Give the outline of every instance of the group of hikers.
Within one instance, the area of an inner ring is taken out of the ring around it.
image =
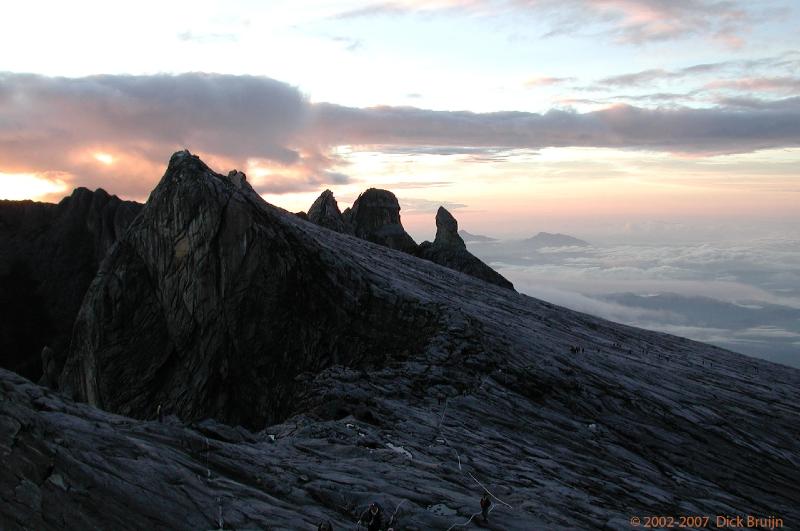
[[[394,525],[395,515],[392,515],[387,523],[383,508],[376,502],[372,502],[360,518],[357,525],[362,526],[368,531],[395,531]],[[488,522],[488,518],[492,503],[488,493],[485,493],[480,500],[481,515],[484,522]],[[333,527],[329,520],[319,524],[318,531],[333,531]]]

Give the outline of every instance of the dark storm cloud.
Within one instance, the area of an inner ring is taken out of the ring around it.
[[[331,148],[340,144],[396,153],[458,154],[499,160],[513,155],[513,151],[566,146],[626,148],[702,154],[739,152],[800,145],[800,108],[794,98],[774,101],[721,102],[717,108],[699,109],[680,107],[653,110],[623,104],[587,113],[552,110],[543,114],[520,112],[477,113],[462,111],[435,111],[409,107],[355,108],[323,103],[312,104],[294,87],[268,78],[206,74],[135,76],[96,76],[72,79],[0,73],[0,172],[55,172],[72,177],[74,185],[105,186],[116,193],[141,197],[152,188],[171,152],[186,147],[202,155],[219,171],[244,166],[248,159],[269,170],[259,186],[260,191],[283,192],[317,189],[321,185],[348,182],[341,159]],[[105,166],[92,157],[99,152],[112,154],[116,162]]]
[[[405,107],[383,107],[359,109],[319,103],[314,109],[314,134],[327,139],[337,138],[341,143],[378,145],[497,146],[535,149],[572,146],[646,149],[682,153],[723,153],[744,152],[773,147],[796,146],[800,144],[800,111],[792,104],[763,110],[730,109],[723,107],[708,109],[677,108],[673,109],[645,109],[627,105],[619,105],[598,111],[583,113],[555,110],[542,114],[518,112],[475,113],[469,112],[434,111]]]
[[[197,74],[190,73],[181,75],[121,76],[104,75],[81,78],[52,78],[35,75],[0,74],[0,90],[9,94],[3,101],[2,113],[4,121],[23,131],[31,130],[31,136],[46,139],[48,147],[79,142],[96,142],[104,139],[114,143],[152,142],[157,143],[198,144],[199,149],[219,150],[230,156],[258,156],[290,163],[297,159],[297,153],[283,147],[287,139],[302,128],[309,104],[295,88],[281,82],[262,77]],[[233,134],[237,129],[246,134]]]
[[[188,146],[201,153],[226,160],[241,167],[247,158],[260,158],[284,165],[302,164],[301,155],[292,145],[292,138],[305,129],[310,105],[295,87],[268,78],[192,73],[178,75],[122,76],[103,75],[80,78],[54,78],[35,75],[0,73],[0,158],[4,171],[37,171],[52,170],[73,173],[95,186],[110,178],[109,172],[151,172],[153,165],[160,166],[173,150]],[[107,151],[135,159],[131,167],[126,168],[98,166],[87,159],[86,150]],[[135,175],[147,181],[140,185],[130,181],[123,192],[131,193],[148,191],[151,186],[154,175]]]

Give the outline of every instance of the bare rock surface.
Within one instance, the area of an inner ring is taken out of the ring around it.
[[[487,529],[628,529],[632,515],[752,515],[781,517],[789,529],[800,520],[799,371],[669,335],[632,328],[560,308],[391,249],[316,226],[263,202],[247,185],[238,188],[188,153],[176,154],[144,210],[101,267],[79,316],[71,358],[60,383],[81,399],[125,415],[112,414],[35,385],[9,371],[0,373],[0,529],[312,529],[325,518],[337,529],[352,529],[369,501],[378,501],[404,530],[481,528],[472,519],[484,487],[496,498]],[[168,415],[163,424],[152,420],[157,403],[165,404]]]
[[[438,326],[439,312],[389,285],[381,285],[366,260],[350,259],[351,252],[362,258],[391,251],[356,240],[353,252],[336,235],[265,203],[244,179],[235,181],[215,173],[188,151],[174,154],[165,175],[126,234],[108,255],[89,291],[75,325],[69,358],[58,385],[73,396],[110,411],[141,418],[153,418],[158,403],[168,412],[189,420],[211,417],[226,423],[258,428],[286,417],[305,386],[297,377],[336,364],[371,363],[421,347]]]
[[[125,230],[141,208],[140,204],[121,200],[100,189],[94,191],[79,187],[57,204],[28,201],[0,201],[0,365],[36,380],[42,375],[41,352],[46,345],[50,348],[56,361],[62,363],[68,347],[73,323],[87,289],[95,275],[104,256]]]
[[[457,221],[448,210],[440,206],[436,215],[436,224],[437,230],[434,242],[424,242],[419,246],[418,256],[449,268],[506,288],[513,290],[513,284],[468,251],[464,241],[459,234]]]

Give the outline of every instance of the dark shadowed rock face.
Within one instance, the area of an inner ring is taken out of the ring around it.
[[[345,220],[353,229],[354,234],[360,238],[411,254],[416,254],[417,246],[413,239],[407,234],[402,225],[400,217],[400,207],[396,197],[391,191],[371,188],[361,194],[354,203],[351,209],[346,210],[344,216]]]
[[[302,388],[298,374],[318,371],[333,364],[369,364],[419,348],[437,319],[434,312],[375,286],[366,270],[338,259],[336,245],[321,245],[301,229],[313,226],[265,203],[243,179],[232,180],[217,174],[189,152],[175,153],[165,174],[134,223],[105,260],[76,321],[69,358],[59,386],[80,399],[112,411],[140,418],[153,417],[159,402],[165,410],[188,420],[210,417],[226,422],[260,428],[289,414]]]
[[[46,344],[52,348],[55,359],[62,358],[66,353],[74,320],[86,291],[97,271],[100,262],[140,210],[141,205],[111,196],[101,189],[93,192],[80,187],[58,204],[41,203],[29,201],[0,201],[0,365],[36,380],[43,374],[40,354]]]
[[[349,224],[345,222],[336,200],[332,192],[326,189],[314,202],[308,211],[308,220],[320,226],[342,233],[352,233],[353,231]]]
[[[449,246],[462,248],[466,248],[464,241],[458,233],[458,225],[457,221],[448,210],[441,206],[437,210],[436,218],[435,218],[437,230],[434,243],[441,246]]]
[[[468,251],[464,242],[458,232],[457,220],[443,207],[439,207],[436,217],[437,232],[434,242],[423,242],[419,247],[419,256],[438,264],[506,288],[513,290],[513,284]]]

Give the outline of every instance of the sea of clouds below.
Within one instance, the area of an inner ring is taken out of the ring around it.
[[[779,363],[800,367],[800,240],[785,238],[763,238],[737,242],[670,243],[665,245],[643,244],[596,244],[587,246],[532,248],[521,240],[468,244],[472,252],[489,263],[515,284],[518,291],[553,303],[627,324],[680,335]]]

